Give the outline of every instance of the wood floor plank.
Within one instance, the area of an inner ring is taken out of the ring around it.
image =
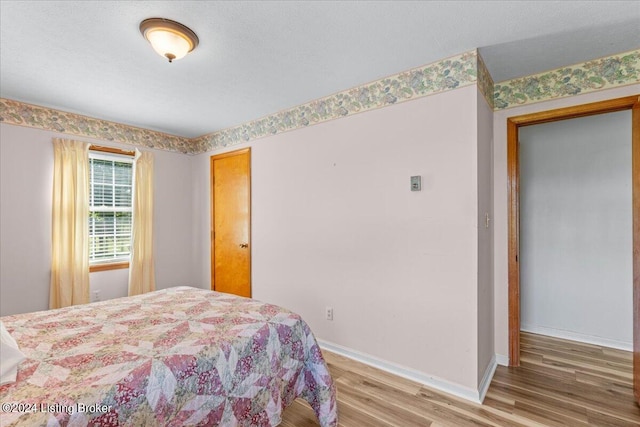
[[[417,395],[411,395],[398,390],[394,391],[385,388],[382,384],[369,379],[360,384],[359,390],[365,394],[384,400],[395,407],[393,411],[395,417],[401,412],[410,412],[415,416],[413,420],[405,418],[398,426],[424,426],[426,420],[437,423],[445,423],[449,425],[465,426],[494,425],[490,416],[474,416],[473,410],[469,411],[467,406],[480,407],[480,405],[469,404],[462,400],[456,401],[455,405],[451,405],[451,399],[455,399],[443,393],[434,392],[423,387]]]
[[[343,370],[356,373],[366,377],[371,378],[386,384],[390,387],[400,389],[408,393],[416,394],[422,386],[421,384],[417,383],[378,369],[372,367],[337,354],[326,352],[328,362],[339,365]]]
[[[536,359],[532,359],[525,355],[521,356],[521,364],[520,369],[527,369],[532,370],[551,378],[561,381],[570,381],[574,379],[577,371],[572,367],[555,364],[551,366],[542,359],[544,358]]]
[[[605,356],[614,358],[619,359],[623,359],[632,362],[633,360],[633,353],[630,351],[626,351],[618,349],[608,348],[603,348],[603,353]]]
[[[479,405],[432,389],[330,352],[323,352],[338,391],[339,427],[443,427],[490,426],[527,427],[550,426],[640,426],[640,408],[635,403],[631,384],[632,358],[630,352],[521,332],[521,368],[498,367],[483,404]],[[284,411],[281,427],[309,427],[318,425],[313,412],[307,403],[300,399]]]
[[[306,402],[301,399],[297,399],[287,410],[286,414],[280,426],[285,427],[317,427],[317,421],[314,413],[310,406]]]
[[[486,423],[496,426],[503,426],[507,425],[514,427],[539,426],[539,424],[515,417],[511,411],[507,412],[487,405],[480,405],[438,392],[432,390],[424,386],[418,396],[455,413],[462,419],[467,419],[479,424]]]
[[[575,380],[579,383],[607,390],[611,389],[619,393],[624,394],[633,395],[632,385],[632,381],[622,381],[618,379],[586,372],[576,372],[575,376]]]
[[[637,427],[640,425],[640,421],[628,421],[619,419],[615,417],[609,417],[602,414],[602,413],[590,411],[588,410],[589,421],[589,425],[599,426],[622,427]]]
[[[630,405],[628,401],[621,401],[601,390],[597,390],[591,387],[587,388],[570,383],[560,383],[554,384],[531,373],[527,374],[521,373],[517,376],[502,377],[497,371],[494,380],[508,386],[514,390],[529,392],[532,394],[531,399],[541,399],[545,396],[549,396],[564,404],[574,404],[580,406],[592,408],[597,411],[610,416],[617,416],[617,414],[624,414],[630,420],[637,416],[640,422],[640,416],[639,409]]]
[[[598,346],[597,345],[566,340],[534,334],[528,334],[528,336],[521,340],[521,350],[543,350],[544,354],[549,354],[546,350],[564,353],[573,357],[591,357],[596,360],[615,362],[628,362],[632,360],[632,352]]]
[[[487,396],[497,399],[508,397],[513,398],[515,402],[512,410],[513,414],[526,412],[528,408],[533,407],[538,408],[548,414],[561,414],[563,419],[571,419],[580,422],[586,423],[588,419],[585,408],[576,404],[556,399],[555,397],[542,395],[526,390],[517,390],[513,388],[496,383],[492,385],[490,394]],[[550,416],[549,419],[553,419],[557,417]],[[490,404],[489,400],[484,404]]]
[[[550,348],[536,347],[521,348],[521,357],[526,355],[543,357],[543,359],[550,359],[561,360],[569,365],[582,366],[586,365],[592,367],[601,367],[615,370],[619,372],[626,372],[629,365],[629,361],[622,358],[618,358],[606,357],[603,352],[593,353],[587,355],[583,354],[568,353],[564,351],[555,350]]]

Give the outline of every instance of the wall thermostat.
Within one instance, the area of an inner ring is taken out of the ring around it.
[[[421,191],[421,176],[411,176],[411,191]]]

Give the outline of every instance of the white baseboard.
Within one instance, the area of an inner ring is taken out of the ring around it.
[[[495,356],[497,365],[508,367],[509,365],[509,357],[505,355],[497,354]]]
[[[486,368],[482,379],[479,385],[479,402],[481,403],[483,402],[490,385],[493,377],[497,368],[496,355],[494,355],[489,363]]]
[[[475,403],[481,403],[488,388],[496,368],[495,358],[493,358],[486,371],[479,390],[474,390],[425,373],[387,361],[378,358],[346,347],[318,339],[318,342],[321,348],[338,354],[365,364],[424,385],[438,390],[443,392],[448,393]]]
[[[602,346],[612,348],[628,351],[633,351],[633,343],[629,342],[614,340],[597,336],[593,336],[565,330],[545,327],[527,324],[522,324],[521,327],[522,331],[564,339]]]

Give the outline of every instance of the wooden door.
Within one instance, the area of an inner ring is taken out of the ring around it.
[[[250,205],[250,148],[240,150],[211,157],[212,245],[212,279],[211,288],[216,291],[228,293],[251,298],[251,266],[250,223],[251,218]]]

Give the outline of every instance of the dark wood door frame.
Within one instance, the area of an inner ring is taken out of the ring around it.
[[[507,118],[507,162],[508,184],[508,282],[509,326],[509,354],[511,367],[520,365],[520,283],[519,250],[519,151],[518,131],[519,127],[586,116],[632,109],[632,180],[633,252],[633,294],[634,388],[636,400],[640,403],[640,96],[636,95],[610,100]]]

